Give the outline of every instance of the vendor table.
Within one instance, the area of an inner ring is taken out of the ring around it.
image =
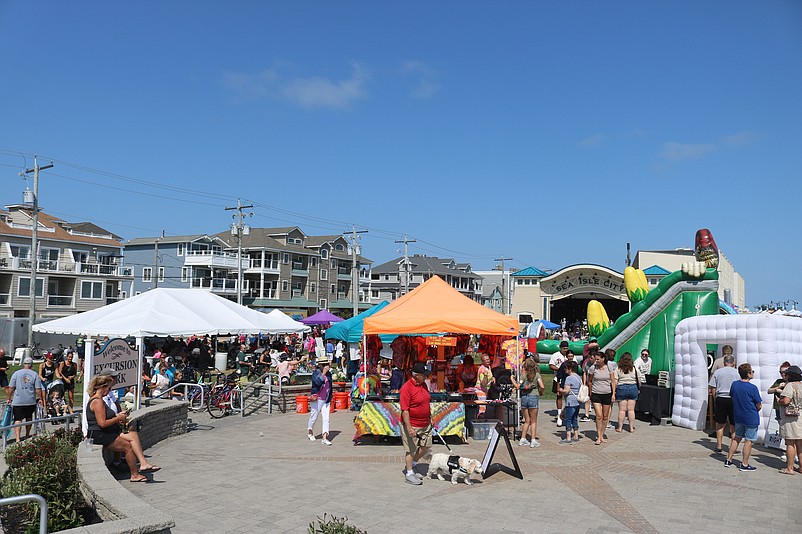
[[[654,385],[642,384],[640,388],[635,408],[635,412],[642,412],[651,414],[651,425],[659,425],[662,418],[670,416],[673,389]]]
[[[401,411],[399,402],[366,401],[362,406],[354,421],[356,432],[355,439],[367,434],[373,435],[401,437]],[[465,405],[460,402],[431,402],[430,407],[433,426],[442,436],[453,435],[464,437],[465,421]]]

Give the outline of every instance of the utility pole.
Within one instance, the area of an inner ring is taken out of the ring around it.
[[[352,294],[353,316],[358,315],[358,289],[359,291],[358,282],[357,253],[357,234],[367,233],[369,230],[361,230],[357,231],[355,225],[352,225],[352,269],[351,273],[352,277]]]
[[[507,258],[502,255],[502,257],[494,259],[494,261],[501,261],[502,279],[502,312],[506,315],[510,314],[507,308],[507,304],[509,304],[509,299],[505,297],[506,292],[505,288],[508,284],[505,283],[505,260],[513,260],[513,258]]]
[[[631,251],[630,244],[631,243],[627,242],[626,247],[627,251],[626,262],[626,267],[631,266]]]
[[[407,294],[409,290],[410,268],[410,264],[408,256],[408,243],[413,243],[417,240],[407,238],[405,233],[403,240],[397,240],[393,242],[398,243],[404,243],[404,259],[405,275],[404,290],[403,294]]]
[[[34,181],[32,211],[32,236],[30,257],[31,261],[30,296],[28,337],[28,346],[33,347],[33,328],[36,316],[36,277],[38,266],[38,214],[39,210],[38,203],[38,195],[39,171],[52,168],[53,164],[40,167],[36,157],[34,157],[34,169],[25,169],[24,174],[29,174],[33,173]]]
[[[237,290],[237,303],[242,305],[242,287],[243,283],[242,274],[242,253],[241,238],[243,234],[248,235],[251,229],[242,223],[242,210],[253,208],[253,205],[242,205],[240,199],[238,198],[236,207],[225,207],[226,211],[236,210],[238,213],[232,217],[237,217],[237,223],[233,224],[232,225],[231,235],[236,235],[238,243],[237,262],[238,273]]]
[[[153,271],[154,288],[158,288],[158,274],[159,270],[158,251],[159,240],[165,238],[165,232],[163,229],[162,232],[161,237],[157,237],[155,240],[154,251],[154,273]]]

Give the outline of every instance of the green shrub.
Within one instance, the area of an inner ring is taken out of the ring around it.
[[[74,434],[64,432],[61,436],[53,435],[38,435],[22,443],[13,445],[6,450],[5,457],[9,470],[0,487],[0,493],[5,497],[29,494],[39,494],[48,502],[48,531],[53,532],[83,525],[83,518],[80,513],[83,504],[78,488],[76,449]],[[28,527],[29,532],[38,532],[38,505],[32,504],[27,507],[31,522]]]
[[[313,522],[309,524],[308,530],[308,534],[367,534],[367,531],[363,531],[351,525],[347,525],[347,517],[339,518],[333,515],[328,520],[325,512],[322,518],[318,516],[317,520],[318,524],[316,528]]]

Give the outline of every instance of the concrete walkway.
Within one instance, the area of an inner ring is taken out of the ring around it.
[[[147,451],[153,462],[163,467],[149,484],[122,483],[139,497],[175,518],[175,534],[206,533],[306,532],[308,524],[324,514],[348,517],[349,523],[371,533],[423,531],[457,533],[473,532],[668,533],[677,532],[796,531],[802,523],[802,474],[787,476],[776,472],[781,466],[778,451],[756,447],[751,463],[759,469],[750,473],[723,467],[723,456],[713,454],[714,442],[705,433],[667,426],[651,426],[642,422],[635,433],[608,431],[609,443],[596,447],[590,437],[595,431],[593,422],[579,423],[584,439],[575,446],[560,445],[553,418],[554,403],[544,402],[539,421],[542,447],[535,449],[513,446],[525,477],[522,481],[500,472],[472,486],[426,479],[421,487],[406,484],[402,476],[401,442],[353,445],[353,412],[332,413],[332,447],[305,439],[307,415],[255,415],[212,420],[205,414],[190,414],[198,428],[185,435],[162,442]],[[458,455],[481,459],[488,442],[471,441],[468,445],[451,445]],[[496,460],[504,461],[506,452],[499,447]],[[434,452],[448,452],[439,443]]]

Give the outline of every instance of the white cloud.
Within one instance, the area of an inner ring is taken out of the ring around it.
[[[586,138],[579,141],[579,145],[585,147],[594,147],[602,145],[607,139],[607,136],[599,133]]]
[[[431,97],[441,90],[441,85],[437,82],[438,74],[434,69],[424,62],[416,60],[405,60],[402,64],[402,71],[406,76],[417,79],[417,83],[410,92],[409,96],[416,99],[426,99]]]
[[[749,131],[742,131],[732,135],[723,137],[721,141],[723,144],[732,147],[748,146],[761,139],[761,136],[755,132]]]
[[[717,148],[714,144],[685,144],[671,141],[664,143],[659,155],[663,158],[669,161],[680,161],[694,159],[698,159],[703,157]]]
[[[224,73],[224,85],[231,91],[241,97],[248,98],[275,98],[291,102],[306,109],[328,108],[339,109],[346,109],[354,102],[364,98],[368,95],[367,85],[370,78],[368,71],[359,62],[351,61],[351,76],[341,80],[320,76],[305,77],[285,75],[282,71],[282,67],[274,67],[257,74],[230,72]]]

